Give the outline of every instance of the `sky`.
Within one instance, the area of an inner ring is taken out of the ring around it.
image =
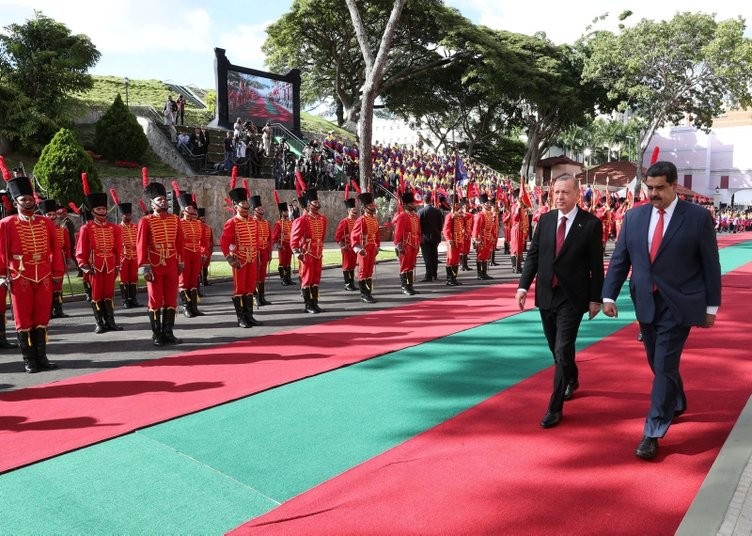
[[[192,84],[205,89],[214,89],[214,47],[224,48],[231,64],[267,71],[261,47],[266,37],[265,27],[291,8],[292,0],[226,0],[219,2],[188,0],[99,0],[95,2],[79,0],[0,0],[0,30],[10,24],[22,24],[33,16],[35,10],[66,25],[74,34],[87,34],[101,54],[100,62],[91,70],[92,74],[170,81],[184,85]],[[709,9],[707,0],[602,0],[575,7],[575,3],[558,0],[539,0],[532,2],[504,0],[446,0],[447,4],[456,8],[473,23],[529,35],[543,30],[554,43],[573,43],[595,17],[607,13],[614,22],[618,14],[629,8],[634,14],[629,19],[635,23],[642,19],[669,20],[677,11],[696,11],[716,14],[716,21],[738,16],[747,20],[747,36],[752,37],[752,4],[726,0],[715,1]],[[616,31],[615,22],[606,23],[596,27]]]

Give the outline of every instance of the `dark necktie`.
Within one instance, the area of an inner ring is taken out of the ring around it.
[[[650,250],[650,262],[652,263],[656,256],[661,243],[664,231],[664,219],[665,209],[659,209],[659,215],[658,219],[652,238]]]
[[[557,257],[562,249],[565,238],[567,217],[565,216],[560,219],[560,222],[557,229],[555,248],[555,257]],[[552,277],[552,287],[558,287],[558,278],[555,273]]]

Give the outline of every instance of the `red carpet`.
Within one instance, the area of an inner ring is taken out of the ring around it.
[[[493,286],[448,297],[425,301],[364,315],[296,329],[211,348],[74,378],[51,384],[0,394],[0,473],[5,471],[130,432],[134,430],[297,380],[493,321],[518,312],[511,298],[515,285]],[[452,310],[451,318],[436,317],[437,309]]]
[[[545,431],[538,426],[550,394],[551,370],[545,371],[390,451],[348,471],[235,530],[232,534],[315,534],[402,535],[464,534],[481,535],[516,534],[673,535],[749,396],[752,377],[747,320],[751,297],[752,263],[724,278],[724,286],[734,290],[725,294],[717,325],[711,330],[693,329],[683,356],[682,371],[688,398],[688,412],[678,419],[660,445],[658,460],[647,463],[633,456],[648,408],[651,375],[632,325],[579,354],[581,388],[567,405],[561,426]]]

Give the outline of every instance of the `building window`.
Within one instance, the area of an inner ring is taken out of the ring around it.
[[[720,181],[720,189],[728,189],[729,187],[729,176],[721,176]]]
[[[692,175],[690,174],[688,175],[684,175],[684,186],[689,189],[692,189]]]

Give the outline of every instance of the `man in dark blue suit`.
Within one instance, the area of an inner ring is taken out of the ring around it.
[[[615,318],[618,313],[615,301],[631,267],[630,293],[634,303],[649,364],[654,374],[651,396],[651,406],[645,422],[643,438],[635,452],[639,458],[654,459],[658,449],[658,438],[664,437],[672,421],[686,410],[687,404],[679,369],[681,353],[692,326],[712,327],[721,301],[721,272],[713,219],[709,211],[703,207],[680,200],[676,193],[678,171],[673,163],[662,161],[654,164],[647,170],[645,182],[650,202],[626,212],[621,231],[610,263],[603,290],[604,314]]]
[[[575,360],[575,342],[583,314],[588,313],[591,320],[600,310],[600,301],[603,279],[602,223],[595,216],[577,207],[580,193],[578,181],[572,175],[562,175],[555,180],[552,195],[557,209],[544,214],[537,225],[521,276],[516,296],[517,305],[523,310],[529,288],[536,279],[535,302],[539,309],[544,333],[555,362],[553,390],[546,413],[540,424],[543,428],[551,428],[561,421],[564,400],[570,399],[579,386],[577,366]]]

